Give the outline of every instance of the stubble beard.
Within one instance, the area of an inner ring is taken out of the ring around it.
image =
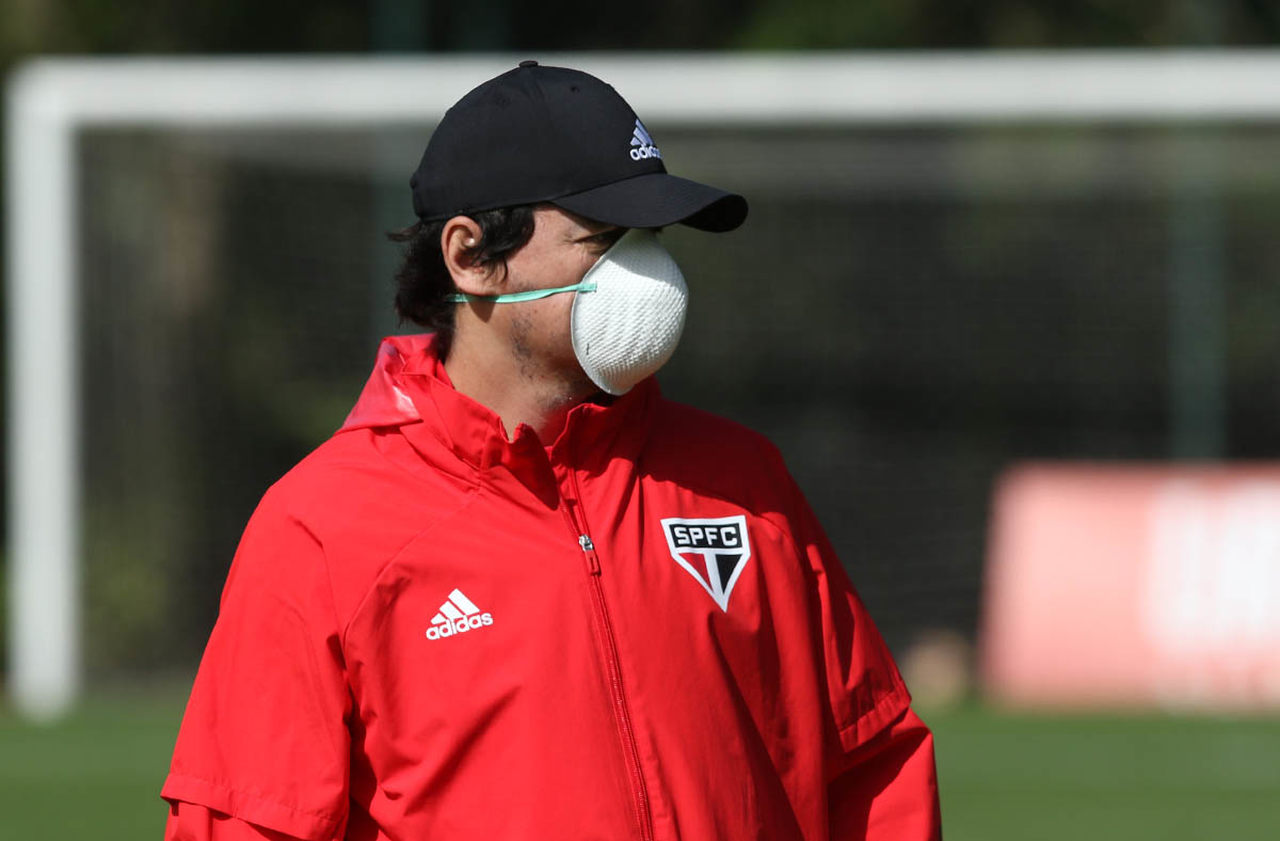
[[[544,410],[554,411],[575,405],[588,398],[598,390],[578,364],[576,358],[566,361],[542,359],[535,351],[532,339],[534,324],[528,316],[515,315],[511,322],[510,336],[512,353],[521,379],[535,386],[535,393],[539,395],[539,402]]]

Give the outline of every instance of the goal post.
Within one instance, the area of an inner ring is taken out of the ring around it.
[[[79,245],[77,137],[87,129],[118,127],[368,127],[431,123],[466,90],[528,57],[522,54],[398,59],[41,59],[20,67],[9,77],[6,116],[6,173],[8,428],[9,691],[18,710],[33,718],[52,719],[68,710],[79,690],[81,508],[79,436],[81,371],[76,302]],[[1255,122],[1280,119],[1280,51],[1027,52],[851,54],[537,54],[542,63],[576,66],[612,82],[647,121],[700,126],[875,125]]]

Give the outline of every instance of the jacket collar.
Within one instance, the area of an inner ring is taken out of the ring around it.
[[[341,429],[396,427],[427,460],[438,460],[441,445],[481,477],[508,473],[543,498],[556,486],[555,472],[567,468],[594,473],[603,472],[615,458],[635,462],[648,436],[659,395],[657,381],[651,376],[623,395],[604,403],[586,402],[570,410],[562,434],[548,448],[529,427],[519,427],[513,440],[507,441],[500,418],[490,408],[455,390],[437,353],[434,335],[391,336],[382,340],[373,373]]]

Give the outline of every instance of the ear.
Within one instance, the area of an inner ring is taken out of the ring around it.
[[[451,218],[445,224],[441,233],[441,255],[458,291],[474,295],[485,295],[496,294],[495,287],[501,273],[495,270],[495,266],[478,264],[473,257],[475,247],[481,241],[481,229],[478,223],[469,217],[460,215]]]

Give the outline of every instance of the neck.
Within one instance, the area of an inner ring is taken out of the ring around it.
[[[579,370],[567,374],[538,364],[532,359],[521,359],[514,363],[508,352],[489,343],[462,341],[459,335],[452,343],[444,364],[455,389],[494,411],[500,418],[508,440],[513,440],[517,427],[522,423],[532,428],[544,444],[551,444],[560,433],[570,410],[590,397],[597,390]]]

